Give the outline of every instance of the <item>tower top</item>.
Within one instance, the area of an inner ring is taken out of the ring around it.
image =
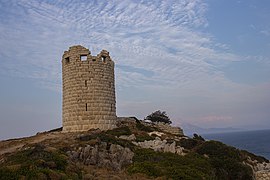
[[[62,57],[62,60],[66,60],[68,63],[70,60],[74,60],[79,61],[79,60],[84,61],[90,61],[103,62],[105,63],[109,62],[113,63],[113,62],[110,56],[108,51],[103,49],[100,53],[95,56],[92,56],[90,50],[80,45],[76,45],[69,47],[69,51],[64,51],[64,53]]]

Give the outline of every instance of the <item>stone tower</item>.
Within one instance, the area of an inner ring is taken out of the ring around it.
[[[103,50],[96,56],[92,56],[90,51],[82,46],[78,45],[69,48],[69,50],[64,52],[62,59],[62,70],[63,92],[62,117],[63,125],[63,131],[67,132],[84,131],[94,128],[98,128],[102,130],[113,129],[116,125],[116,108],[114,74],[114,63],[111,59],[107,50]]]

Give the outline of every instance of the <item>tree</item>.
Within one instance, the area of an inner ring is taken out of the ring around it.
[[[201,136],[195,133],[193,135],[193,139],[201,141],[205,141],[205,139]]]
[[[162,111],[158,110],[154,112],[149,115],[145,118],[145,120],[149,120],[153,122],[163,122],[169,124],[173,123],[171,122],[169,117],[168,116],[165,111],[161,112]]]

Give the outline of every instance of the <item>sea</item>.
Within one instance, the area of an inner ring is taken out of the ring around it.
[[[247,131],[237,132],[224,133],[212,134],[204,134],[200,136],[204,137],[207,140],[215,140],[220,141],[228,145],[230,145],[239,149],[246,150],[252,153],[257,155],[262,156],[270,160],[270,129],[266,130]]]

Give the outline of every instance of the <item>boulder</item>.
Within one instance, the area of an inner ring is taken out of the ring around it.
[[[175,146],[176,144],[174,140],[173,143],[169,145],[169,152],[174,153],[176,152]]]
[[[121,139],[132,141],[136,140],[136,136],[133,134],[129,135],[131,136],[122,135],[118,138]]]
[[[177,146],[176,149],[176,154],[181,155],[185,155],[184,151],[183,153],[184,148],[180,146]]]
[[[154,131],[147,134],[151,135],[149,136],[155,135],[160,137],[165,134],[162,132]]]

